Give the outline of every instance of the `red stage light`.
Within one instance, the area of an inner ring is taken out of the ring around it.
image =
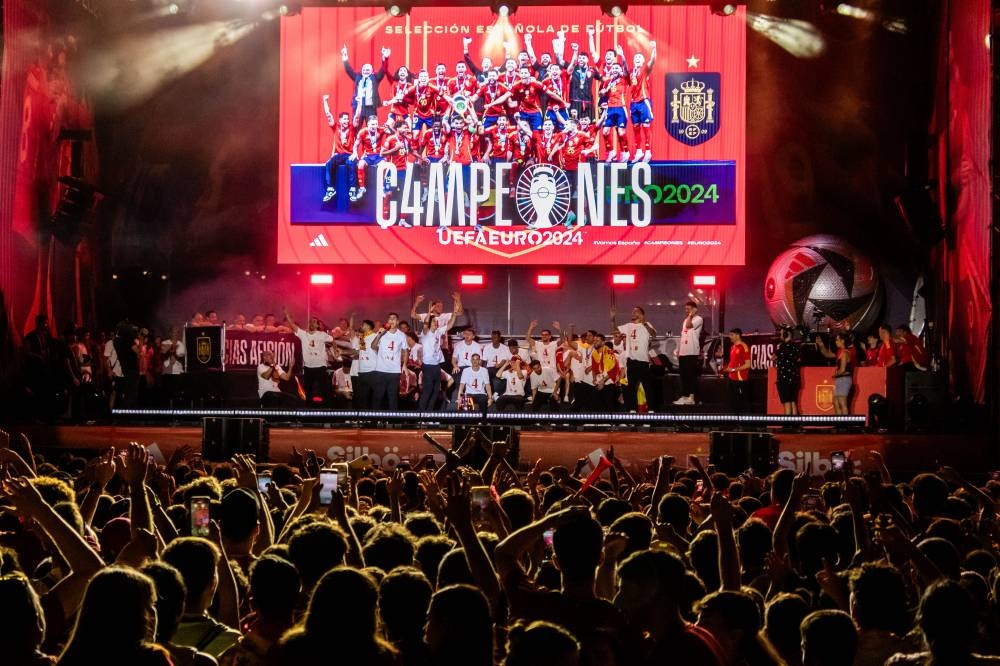
[[[536,284],[538,287],[549,288],[559,288],[561,285],[561,275],[554,273],[542,273],[536,275]]]
[[[612,276],[612,284],[616,286],[636,286],[637,282],[637,275],[634,273],[614,273]]]
[[[333,274],[311,274],[310,279],[310,283],[313,285],[332,285],[334,281]]]
[[[468,287],[485,287],[485,275],[481,273],[468,273],[460,275],[460,285]]]
[[[407,275],[402,273],[386,273],[383,277],[383,283],[387,286],[399,286],[406,285],[408,280]]]
[[[713,287],[717,286],[717,275],[708,275],[704,274],[700,275],[697,274],[692,277],[692,285],[698,287]]]

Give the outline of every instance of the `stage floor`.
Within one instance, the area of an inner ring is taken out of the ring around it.
[[[891,470],[907,475],[935,469],[944,463],[974,477],[984,476],[996,466],[996,441],[987,434],[841,434],[830,431],[818,430],[799,433],[772,431],[779,444],[779,462],[802,472],[811,461],[814,475],[828,470],[830,454],[836,451],[851,451],[853,460],[866,460],[868,451],[876,450],[882,453]],[[528,466],[541,457],[546,465],[573,466],[577,460],[595,450],[614,446],[616,455],[627,465],[643,466],[662,454],[673,455],[682,466],[689,454],[709,456],[710,433],[651,432],[640,430],[538,431],[523,430],[520,434],[520,463]],[[450,430],[299,427],[269,427],[269,457],[272,462],[288,462],[292,448],[311,449],[334,460],[342,456],[351,459],[366,453],[390,468],[403,459],[417,461],[433,451],[421,436],[426,431],[446,445],[452,440]],[[167,457],[178,446],[189,445],[201,450],[202,428],[189,426],[139,426],[123,425],[32,427],[24,429],[38,449],[99,450],[109,446],[121,447],[131,441],[146,445],[156,443]]]

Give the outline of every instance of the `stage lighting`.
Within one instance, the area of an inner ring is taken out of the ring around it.
[[[713,1],[710,6],[713,14],[724,16],[730,16],[736,12],[736,6],[734,3]]]
[[[517,9],[515,4],[508,2],[497,2],[491,5],[491,11],[499,17],[506,18],[515,14]]]
[[[543,288],[559,288],[561,285],[561,275],[554,273],[541,273],[536,276],[536,286]]]
[[[612,286],[636,286],[637,282],[637,275],[634,273],[612,273]]]
[[[391,17],[396,18],[404,16],[410,12],[410,6],[397,3],[386,5],[386,11]]]
[[[331,285],[335,282],[332,274],[325,274],[315,273],[310,275],[310,283],[313,285]]]
[[[695,274],[692,278],[692,285],[698,287],[715,287],[717,284],[717,279],[716,275],[704,274]]]
[[[460,276],[460,284],[465,287],[485,287],[485,275],[482,273],[465,273]]]
[[[404,273],[386,273],[383,277],[383,284],[386,286],[405,286],[408,281],[407,275]]]
[[[627,10],[627,6],[621,3],[608,3],[606,2],[601,4],[601,9],[604,14],[613,18],[618,18],[624,15]]]

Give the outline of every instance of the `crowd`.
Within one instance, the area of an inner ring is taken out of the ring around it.
[[[733,479],[692,457],[685,466],[666,455],[645,466],[626,467],[611,449],[594,471],[584,459],[572,470],[536,462],[526,474],[511,465],[503,442],[481,443],[483,465],[473,468],[467,451],[446,451],[445,464],[435,470],[432,461],[383,471],[365,458],[331,463],[306,450],[287,464],[259,465],[247,455],[212,464],[182,446],[158,465],[138,443],[85,460],[56,450],[48,458],[33,453],[29,439],[0,431],[0,592],[2,661],[13,666],[49,664],[293,664],[314,663],[458,666],[529,665],[771,665],[980,664],[1000,662],[1000,638],[995,501],[1000,497],[1000,482],[977,487],[948,467],[896,484],[877,452],[821,479],[784,469],[760,479],[750,469]]]

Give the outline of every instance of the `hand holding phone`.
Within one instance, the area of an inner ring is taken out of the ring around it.
[[[210,497],[198,496],[191,499],[190,514],[190,523],[192,536],[201,537],[208,537],[210,533],[211,516],[210,515]]]
[[[338,473],[331,469],[322,469],[319,476],[322,487],[319,494],[319,499],[320,505],[326,506],[331,503],[333,491],[338,485]]]

